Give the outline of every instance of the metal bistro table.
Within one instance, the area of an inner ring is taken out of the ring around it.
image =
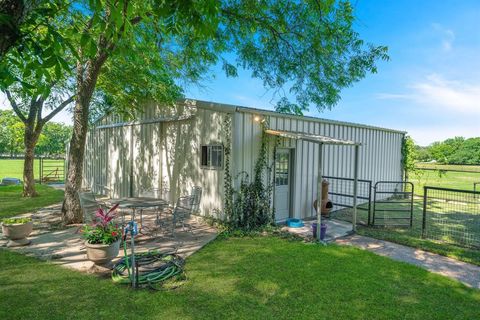
[[[139,232],[143,234],[142,229],[144,229],[143,222],[143,210],[150,208],[155,208],[157,211],[157,220],[158,218],[158,212],[168,205],[167,201],[159,198],[147,197],[130,197],[126,198],[110,199],[104,202],[112,206],[116,204],[119,204],[118,208],[123,209],[130,209],[131,215],[131,221],[135,221],[137,209],[140,211],[140,228]],[[125,216],[123,213],[122,218],[122,224],[125,225]]]

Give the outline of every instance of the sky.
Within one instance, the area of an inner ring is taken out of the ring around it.
[[[390,61],[378,63],[378,73],[369,75],[341,93],[341,101],[330,110],[320,112],[313,107],[305,114],[330,119],[360,123],[407,131],[419,145],[425,145],[451,137],[458,136],[471,137],[480,135],[480,0],[454,0],[353,0],[356,19],[355,28],[365,42],[388,46]],[[218,66],[212,69],[215,76],[202,84],[202,88],[186,88],[185,97],[266,109],[274,109],[271,92],[266,92],[260,80],[251,78],[249,71],[241,71],[238,78],[226,78]],[[70,115],[64,111],[54,120],[71,123]],[[0,96],[0,108],[9,108],[5,98]]]

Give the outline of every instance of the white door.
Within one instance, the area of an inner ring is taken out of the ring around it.
[[[276,221],[284,221],[290,217],[290,189],[291,181],[290,168],[291,162],[289,149],[278,149],[277,151],[275,165],[275,193],[274,197],[275,213]]]

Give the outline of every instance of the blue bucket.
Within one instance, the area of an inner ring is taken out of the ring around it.
[[[320,240],[324,240],[326,235],[327,225],[323,223],[321,223],[320,236]],[[316,238],[317,236],[317,223],[313,223],[312,225],[312,229],[313,237]]]
[[[295,228],[299,228],[304,226],[304,224],[302,220],[301,219],[289,218],[286,223],[288,227]]]

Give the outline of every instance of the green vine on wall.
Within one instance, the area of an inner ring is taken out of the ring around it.
[[[233,201],[234,191],[232,178],[231,174],[230,163],[232,143],[232,133],[231,129],[232,121],[232,115],[227,115],[224,121],[224,129],[225,139],[224,152],[225,158],[224,169],[225,169],[224,178],[225,205],[224,211],[227,221],[234,219],[233,214]]]
[[[265,131],[267,125],[264,121],[262,124],[262,136],[261,145],[258,158],[255,164],[253,180],[251,182],[248,173],[242,172],[236,175],[235,179],[239,179],[239,186],[237,190],[233,187],[233,180],[231,174],[231,165],[230,161],[231,153],[231,118],[225,121],[225,131],[228,136],[226,139],[225,156],[225,210],[226,222],[231,229],[239,229],[248,231],[258,229],[274,222],[274,211],[272,207],[272,192],[273,188],[272,177],[272,166],[268,166],[268,152],[269,138]]]

